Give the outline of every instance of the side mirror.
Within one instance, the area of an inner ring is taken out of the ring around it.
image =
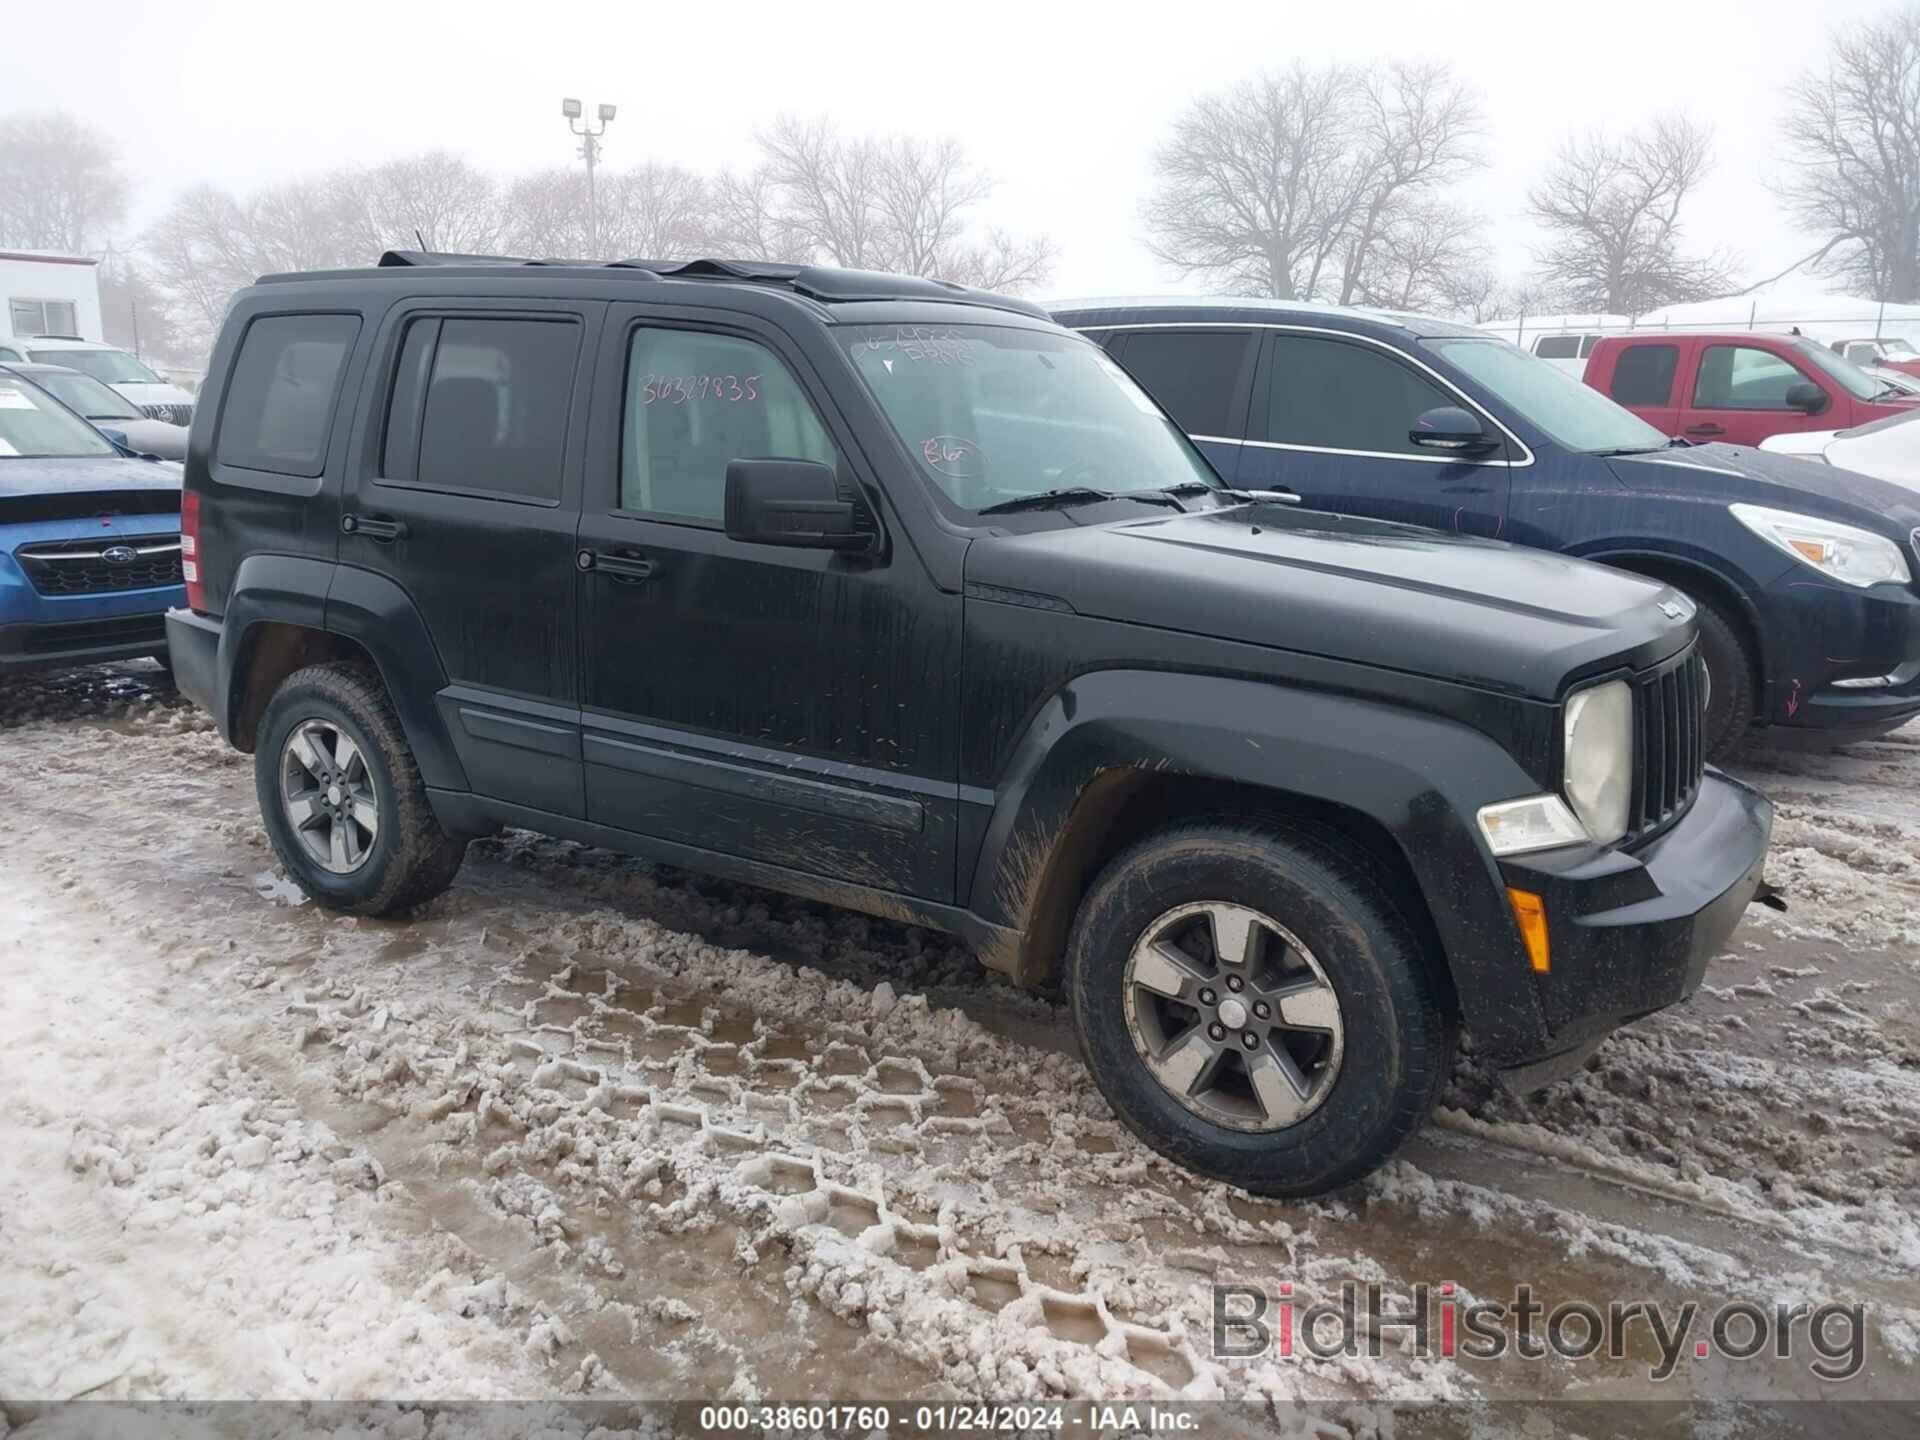
[[[1818,414],[1828,406],[1828,396],[1820,387],[1810,382],[1802,381],[1789,386],[1784,397],[1786,405],[1790,408],[1808,415]]]
[[[860,506],[843,491],[834,468],[817,462],[785,459],[739,459],[729,462],[725,474],[725,532],[730,539],[755,544],[850,551],[869,549],[875,538],[870,528],[859,528]]]
[[[1409,434],[1409,440],[1420,448],[1466,455],[1480,454],[1497,447],[1500,443],[1497,437],[1489,433],[1479,417],[1461,407],[1441,406],[1429,410],[1418,416]]]
[[[101,434],[120,450],[129,454],[134,453],[129,438],[125,432],[116,428],[98,427]]]

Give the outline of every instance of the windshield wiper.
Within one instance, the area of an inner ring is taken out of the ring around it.
[[[1162,504],[1181,509],[1178,501],[1168,492],[1152,489],[1116,492],[1085,486],[1067,486],[995,503],[974,512],[980,515],[1000,514],[1023,510],[1048,508],[1064,505],[1118,499],[1128,499],[1150,504]]]
[[[1086,486],[1071,486],[1047,490],[1003,501],[982,508],[975,513],[982,515],[1000,514],[1029,509],[1047,508],[1060,505],[1113,499],[1114,493]]]
[[[1601,449],[1589,453],[1598,458],[1606,458],[1657,453],[1662,450],[1675,447],[1673,441],[1665,441],[1658,445],[1648,446],[1626,446]],[[1680,442],[1684,444],[1691,442]]]

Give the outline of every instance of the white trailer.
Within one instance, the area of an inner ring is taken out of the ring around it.
[[[104,340],[96,259],[41,251],[0,250],[0,359],[25,359],[17,342],[46,334],[96,341]]]

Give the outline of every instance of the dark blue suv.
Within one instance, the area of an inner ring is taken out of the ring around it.
[[[1920,498],[1910,490],[1806,461],[1723,444],[1688,446],[1671,440],[1604,396],[1503,340],[1450,322],[1380,311],[1243,300],[1168,299],[1060,304],[1054,318],[1096,340],[1160,402],[1233,486],[1294,491],[1306,505],[1515,542],[1602,561],[1670,583],[1694,599],[1712,688],[1707,720],[1711,754],[1722,754],[1754,725],[1779,725],[1865,736],[1886,732],[1920,713],[1920,592],[1914,582]]]

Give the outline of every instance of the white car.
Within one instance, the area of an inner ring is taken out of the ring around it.
[[[34,363],[64,366],[94,376],[135,404],[146,416],[178,425],[189,425],[195,400],[191,394],[161,377],[128,352],[99,342],[53,337],[29,337],[12,341],[13,348],[26,350],[25,359]]]
[[[1920,424],[1920,409],[1842,431],[1806,431],[1777,434],[1762,441],[1760,449],[1826,463],[1913,489],[1920,489]]]

